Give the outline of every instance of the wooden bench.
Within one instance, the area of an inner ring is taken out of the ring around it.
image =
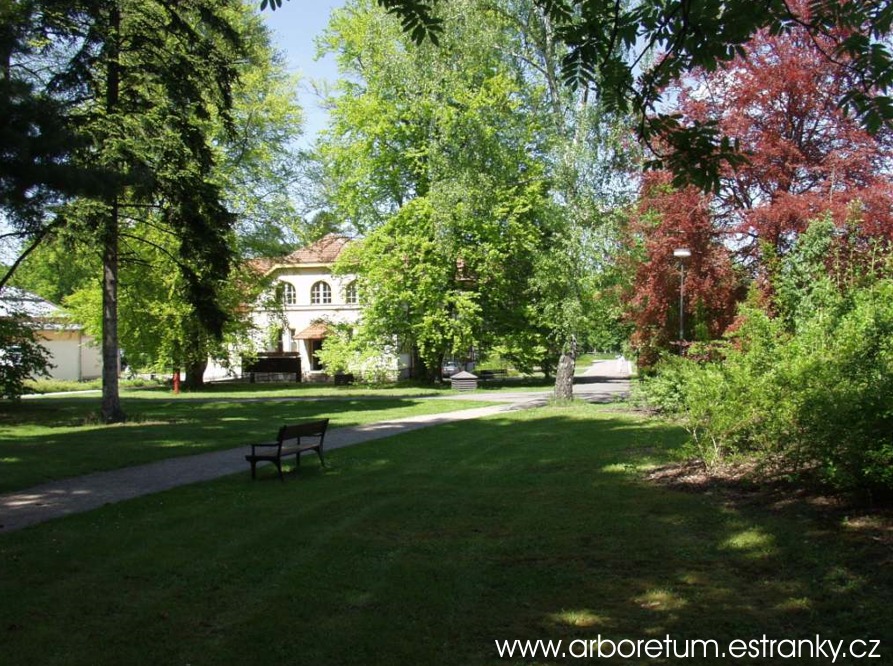
[[[323,444],[329,418],[319,420],[302,422],[295,424],[282,426],[279,430],[276,441],[251,445],[251,454],[244,456],[251,465],[252,479],[256,478],[256,466],[258,462],[267,461],[274,463],[278,470],[280,479],[284,480],[282,469],[282,459],[287,456],[295,455],[297,468],[300,463],[300,454],[309,451],[315,451],[324,467]],[[302,441],[306,439],[313,440],[308,442]]]

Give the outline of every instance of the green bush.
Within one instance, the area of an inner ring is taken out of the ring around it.
[[[49,355],[46,349],[41,345],[33,328],[23,315],[14,314],[10,316],[0,317],[0,398],[17,400],[27,392],[27,382],[31,376],[46,376],[49,364]]]
[[[342,324],[333,327],[333,332],[325,339],[322,349],[315,353],[330,374],[345,373],[353,374],[357,381],[374,385],[396,382],[398,373],[395,353],[387,344],[379,341],[371,342],[354,336],[351,325]]]
[[[797,445],[801,455],[820,462],[821,477],[838,487],[857,487],[869,489],[893,489],[893,281],[885,280],[869,288],[856,290],[847,301],[848,308],[837,317],[819,310],[796,339],[797,347],[792,351],[800,361],[798,366],[801,396],[797,421],[799,428]]]
[[[676,418],[687,429],[698,454],[710,465],[734,455],[748,456],[780,474],[813,479],[838,490],[893,493],[893,279],[853,268],[843,277],[822,274],[804,262],[823,260],[819,234],[831,232],[823,223],[805,237],[804,253],[793,252],[779,279],[782,288],[777,317],[751,304],[740,309],[740,325],[724,346],[714,346],[707,354],[693,346],[687,358],[669,357],[658,364],[656,375],[644,382],[644,394],[651,405]]]
[[[748,455],[780,473],[816,479],[839,490],[893,491],[893,281],[885,280],[840,297],[837,302],[800,319],[797,332],[786,335],[779,322],[758,310],[744,311],[744,325],[737,331],[722,360],[702,362],[676,357],[659,363],[657,376],[645,382],[645,393],[650,403],[667,413],[674,415],[689,432],[699,455],[710,465],[733,455]]]

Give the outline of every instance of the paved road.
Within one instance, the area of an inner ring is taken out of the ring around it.
[[[179,486],[214,479],[234,473],[248,473],[248,466],[244,459],[246,446],[234,449],[167,459],[153,463],[55,481],[21,491],[0,495],[0,534],[6,533],[55,518],[91,510],[108,504],[162,491]],[[360,426],[333,429],[326,435],[326,449],[331,450],[436,425],[474,419],[514,410],[542,406],[548,402],[551,392],[502,391],[451,394],[448,398],[498,402],[498,405],[430,415],[424,415]],[[578,398],[593,402],[609,402],[629,391],[627,362],[607,361],[595,363],[576,379],[575,394]]]

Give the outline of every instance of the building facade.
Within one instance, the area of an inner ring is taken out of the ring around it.
[[[302,381],[327,380],[328,375],[316,355],[334,324],[356,324],[362,314],[354,276],[337,276],[332,273],[333,264],[350,241],[348,237],[331,234],[282,258],[257,260],[253,263],[271,283],[271,292],[252,312],[253,323],[258,337],[256,341],[264,356],[269,357],[295,355],[300,359]]]
[[[50,364],[48,368],[49,378],[70,381],[83,381],[101,377],[102,371],[101,350],[93,338],[85,334],[81,326],[71,321],[67,313],[57,306],[29,292],[12,287],[6,287],[0,295],[0,317],[22,316],[35,331],[39,344],[47,350]]]

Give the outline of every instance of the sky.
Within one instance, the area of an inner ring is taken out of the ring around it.
[[[327,120],[326,112],[321,108],[309,82],[314,80],[334,83],[337,77],[337,69],[334,58],[330,55],[320,60],[315,60],[316,52],[315,39],[327,25],[330,14],[333,9],[344,5],[344,0],[286,0],[279,9],[272,11],[268,8],[261,13],[271,31],[274,46],[286,55],[289,72],[300,75],[302,80],[298,94],[298,99],[305,112],[304,136],[298,143],[303,146],[309,145],[320,130],[324,128]]]

